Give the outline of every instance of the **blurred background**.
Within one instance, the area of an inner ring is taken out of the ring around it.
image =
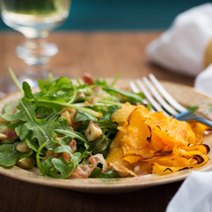
[[[69,17],[62,26],[56,29],[59,30],[73,30],[82,31],[99,30],[103,31],[118,30],[162,30],[168,28],[171,24],[176,16],[180,13],[192,7],[197,6],[206,2],[202,0],[72,0],[71,12]],[[0,19],[0,30],[12,30],[8,27],[7,27]]]

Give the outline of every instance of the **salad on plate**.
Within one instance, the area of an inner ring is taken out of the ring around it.
[[[15,99],[11,102],[4,105],[0,119],[0,166],[7,168],[15,165],[25,169],[38,168],[41,175],[57,178],[111,178],[139,176],[149,174],[157,174],[161,175],[201,166],[207,163],[208,159],[209,146],[202,144],[203,134],[208,129],[200,123],[190,123],[179,121],[173,118],[166,117],[162,112],[152,112],[150,105],[143,104],[144,95],[140,93],[133,93],[132,91],[116,87],[117,77],[110,83],[103,79],[92,79],[89,75],[85,75],[82,80],[73,81],[65,77],[61,77],[57,79],[39,80],[38,84],[39,89],[34,91],[26,81],[19,90],[23,93],[23,97]]]

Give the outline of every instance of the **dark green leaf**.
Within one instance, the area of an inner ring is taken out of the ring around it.
[[[15,165],[17,160],[21,158],[25,157],[29,154],[27,153],[22,153],[17,150],[16,151],[16,147],[18,143],[14,143],[12,144],[4,144],[0,146],[1,147],[0,152],[0,166],[7,167],[9,167]]]
[[[10,151],[10,150],[15,148],[18,143],[5,143],[7,144],[4,143],[0,145],[0,152],[6,151]]]
[[[25,138],[25,140],[29,148],[33,149],[36,153],[38,149],[39,148],[39,144],[37,140],[35,139],[33,140]]]
[[[24,90],[25,94],[24,98],[21,100],[19,105],[18,106],[19,111],[16,113],[3,115],[2,117],[8,121],[14,121],[19,120],[19,124],[18,126],[16,122],[14,125],[16,125],[15,131],[18,136],[19,136],[21,140],[23,140],[30,134],[31,134],[31,138],[29,139],[33,140],[34,138],[38,139],[38,141],[40,145],[44,143],[45,142],[47,142],[48,146],[49,146],[56,136],[56,135],[53,130],[53,129],[57,127],[59,125],[53,120],[47,121],[44,119],[37,119],[35,115],[36,103],[33,97],[32,91],[31,90],[28,84],[25,82],[23,85]]]
[[[97,120],[93,115],[86,113],[82,111],[78,111],[76,117],[75,118],[75,122],[78,122],[83,121],[81,122],[87,121],[91,121],[89,120],[96,121]]]
[[[25,98],[26,99],[29,101],[34,101],[34,98],[31,88],[27,82],[23,82],[23,87]]]
[[[48,158],[41,162],[42,170],[42,174],[44,175],[48,175],[49,176],[51,172],[51,170],[53,166],[52,161],[51,161],[53,157],[54,156],[52,156],[48,157]]]
[[[67,137],[71,139],[74,138],[76,138],[85,143],[88,143],[84,136],[78,132],[71,130],[69,126],[68,125],[67,120],[63,119],[61,119],[60,122],[60,126],[56,129],[54,129],[55,132],[66,136],[61,139],[63,140],[67,138]]]
[[[71,148],[67,145],[64,144],[60,142],[60,144],[61,146],[56,147],[54,150],[55,153],[60,153],[64,152],[69,154],[71,159],[70,163],[66,162],[62,157],[57,158],[53,158],[52,161],[53,164],[55,169],[60,173],[62,178],[66,178],[70,176],[71,174],[77,167],[78,166],[81,159],[81,154],[78,152],[72,153]]]
[[[106,156],[109,145],[111,141],[108,137],[103,134],[101,134],[103,135],[99,137],[95,140],[91,142],[89,142],[90,146],[89,150],[91,150],[93,154],[95,154],[100,153],[104,155],[105,158]]]
[[[199,109],[199,106],[190,106],[186,108],[188,109],[187,110],[192,113],[193,113]]]
[[[7,123],[6,122],[2,122],[1,124],[0,122],[0,134],[6,127]]]
[[[60,173],[62,179],[63,178],[68,178],[72,172],[73,172],[75,167],[71,164],[71,166],[69,166],[67,162],[61,157],[57,158],[53,158],[52,161],[53,164],[55,169]]]
[[[116,130],[118,125],[117,124],[117,123],[112,122],[111,118],[112,114],[116,112],[118,109],[118,107],[114,106],[109,106],[107,111],[103,111],[103,113],[102,111],[103,115],[96,123],[101,129],[105,129],[107,130],[112,129]]]
[[[45,175],[56,178],[62,178],[61,175],[60,176],[56,168],[55,170],[55,167],[54,167],[52,162],[53,156],[51,156],[49,157],[43,161],[41,162],[42,170],[41,168],[42,172],[41,171],[42,175]]]
[[[119,178],[119,176],[116,172],[111,170],[107,172],[103,173],[102,174],[102,170],[98,167],[96,167],[89,176],[89,178]]]
[[[60,78],[59,78],[50,83],[46,83],[46,85],[43,81],[42,85],[40,81],[40,85],[43,92],[42,98],[51,99],[53,99],[62,102],[69,102],[73,95],[74,94],[73,89],[73,85],[71,80],[67,78],[63,77],[62,77]]]
[[[4,105],[2,112],[2,114],[13,113],[15,109],[13,105],[9,103],[8,103]]]
[[[112,83],[111,82],[111,86],[114,86],[117,82],[118,80],[121,76],[121,72],[119,72],[115,77]]]
[[[144,95],[141,93],[134,93],[130,91],[121,90],[117,88],[110,86],[103,86],[102,89],[108,92],[112,92],[117,93],[128,98],[128,101],[129,99],[131,103],[132,102],[143,103]]]

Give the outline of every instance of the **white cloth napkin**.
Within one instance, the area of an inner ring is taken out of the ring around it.
[[[195,76],[201,72],[204,68],[204,61],[205,53],[206,49],[212,38],[212,3],[208,3],[193,8],[186,11],[177,16],[174,21],[171,27],[166,31],[158,38],[152,41],[147,47],[147,53],[150,59],[154,62],[168,69],[186,74],[191,76]]]
[[[195,80],[194,86],[196,89],[206,93],[212,95],[212,63],[211,65],[198,75]]]
[[[198,172],[192,171],[188,178],[184,181],[182,185],[178,191],[170,202],[167,208],[166,212],[211,212],[212,210],[212,172]]]

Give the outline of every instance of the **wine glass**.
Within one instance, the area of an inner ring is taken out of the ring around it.
[[[40,78],[46,78],[48,74],[48,65],[49,59],[53,56],[57,54],[58,50],[57,46],[55,44],[49,43],[46,40],[51,30],[62,24],[64,20],[68,17],[71,0],[0,0],[1,5],[1,9],[2,19],[6,25],[22,33],[26,37],[26,41],[22,44],[16,48],[16,52],[19,58],[24,60],[28,67],[24,74],[19,77],[19,82],[27,81],[32,86],[34,86],[36,81]]]

